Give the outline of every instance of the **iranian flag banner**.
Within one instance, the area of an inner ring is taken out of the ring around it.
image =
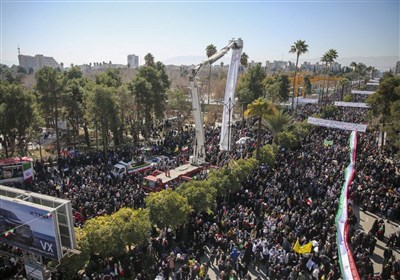
[[[338,211],[336,216],[337,238],[337,243],[339,256],[340,260],[339,261],[343,279],[347,280],[350,279],[354,279],[358,280],[360,279],[356,265],[351,251],[349,247],[348,240],[348,223],[347,219],[348,215],[348,190],[351,183],[353,179],[355,172],[356,153],[357,143],[357,132],[353,131],[350,136],[349,144],[350,146],[350,162],[348,166],[345,171],[345,181],[342,188],[340,198]]]
[[[34,177],[33,167],[33,163],[31,162],[24,162],[22,165],[23,169],[23,173],[24,181],[32,181]]]

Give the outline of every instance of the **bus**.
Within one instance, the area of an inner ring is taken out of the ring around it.
[[[33,159],[29,157],[15,157],[17,158],[0,159],[0,184],[11,183],[17,182],[22,183],[26,181],[30,181],[34,179]]]

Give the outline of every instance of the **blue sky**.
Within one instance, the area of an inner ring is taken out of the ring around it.
[[[244,50],[251,60],[263,62],[267,60],[295,60],[295,55],[287,53],[294,41],[300,39],[305,40],[309,46],[309,53],[302,55],[304,59],[314,60],[321,57],[323,53],[332,48],[337,50],[340,58],[351,57],[400,56],[399,33],[400,1],[235,1],[154,1],[150,2],[138,1],[29,1],[1,0],[1,62],[8,65],[18,64],[17,49],[19,44],[22,54],[30,55],[41,54],[52,57],[66,65],[108,61],[115,63],[126,64],[128,54],[138,54],[141,62],[144,54],[152,53],[156,60],[165,62],[177,57],[205,57],[205,47],[212,43],[219,49],[226,45],[231,38],[241,37],[244,42]]]

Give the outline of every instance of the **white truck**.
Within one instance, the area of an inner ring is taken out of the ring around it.
[[[125,175],[129,175],[140,172],[143,172],[147,170],[152,168],[151,162],[146,161],[143,157],[140,157],[136,162],[135,160],[128,162],[120,161],[116,164],[113,167],[111,173],[112,171],[113,176],[122,178]]]

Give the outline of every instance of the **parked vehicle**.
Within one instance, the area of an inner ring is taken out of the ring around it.
[[[128,175],[133,174],[137,172],[143,172],[151,168],[152,168],[151,163],[152,162],[145,161],[143,157],[140,157],[138,160],[134,161],[127,162],[121,161],[114,165],[111,172],[116,177],[121,177],[125,175]]]
[[[151,166],[156,168],[163,167],[171,168],[175,167],[175,162],[168,157],[161,155],[163,156],[158,156],[152,159]]]

